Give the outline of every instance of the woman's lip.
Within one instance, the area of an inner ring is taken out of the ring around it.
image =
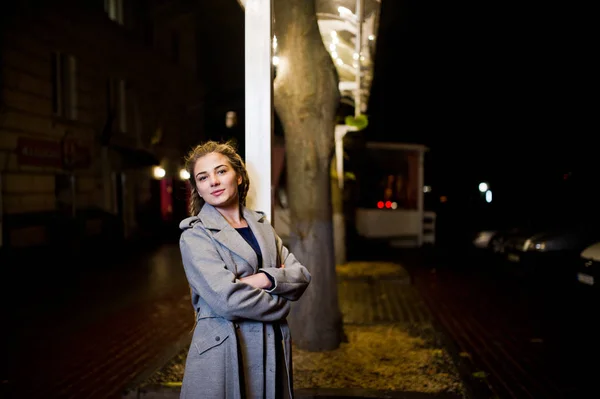
[[[218,190],[211,193],[211,195],[216,196],[220,195],[221,193],[225,191],[225,189],[220,189],[222,190]]]

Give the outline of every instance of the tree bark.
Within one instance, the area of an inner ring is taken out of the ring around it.
[[[337,72],[329,54],[325,49],[318,26],[314,0],[274,0],[274,31],[277,36],[279,63],[274,84],[274,105],[283,126],[286,144],[287,180],[291,217],[290,250],[312,273],[312,281],[302,298],[293,305],[289,320],[295,343],[299,348],[311,351],[333,350],[339,346],[343,334],[341,313],[339,309],[334,255],[330,177],[330,163],[333,150],[335,117],[340,98]]]

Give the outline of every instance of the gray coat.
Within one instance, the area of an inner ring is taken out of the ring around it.
[[[257,212],[244,208],[243,215],[259,244],[264,263],[259,270],[257,255],[253,249],[213,206],[205,204],[198,215],[184,219],[180,224],[181,230],[180,246],[184,268],[192,291],[192,304],[197,314],[197,321],[186,363],[181,394],[181,398],[224,399],[236,399],[275,398],[276,375],[281,377],[286,397],[293,398],[292,377],[291,336],[285,319],[290,309],[290,301],[298,300],[310,283],[311,275],[284,246],[263,213]],[[269,290],[256,289],[238,279],[260,271],[270,274],[276,284]],[[283,356],[276,356],[276,330],[278,325],[283,339]]]

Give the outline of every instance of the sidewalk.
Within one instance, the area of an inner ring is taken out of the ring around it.
[[[343,315],[345,332],[350,340],[335,351],[323,353],[310,353],[294,348],[294,385],[297,399],[322,398],[400,398],[415,399],[438,398],[456,399],[467,397],[468,388],[462,383],[460,373],[454,363],[457,358],[449,347],[449,342],[436,327],[428,308],[413,285],[406,269],[397,262],[354,262],[338,267],[338,290],[340,309]],[[146,375],[146,379],[134,381],[123,395],[122,399],[178,398],[188,342],[171,360],[154,373]]]

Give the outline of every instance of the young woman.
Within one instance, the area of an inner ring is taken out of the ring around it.
[[[291,338],[286,319],[290,309],[290,302],[298,300],[310,283],[311,275],[284,246],[263,213],[245,208],[245,202],[250,182],[244,163],[232,144],[210,141],[194,148],[186,158],[186,169],[190,175],[191,203],[190,216],[181,222],[180,246],[184,269],[191,288],[193,307],[196,313],[196,324],[186,362],[181,397],[210,399],[237,398],[293,398]]]

